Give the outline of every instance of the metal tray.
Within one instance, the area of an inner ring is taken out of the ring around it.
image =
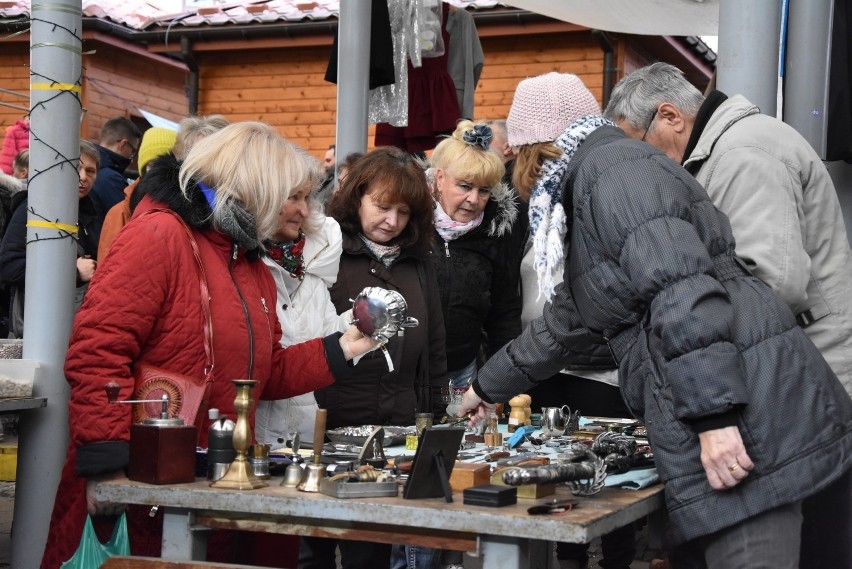
[[[327,431],[327,437],[333,443],[351,444],[352,445],[363,446],[376,426],[366,425],[357,427],[344,427]],[[413,426],[408,427],[388,426],[384,426],[384,437],[382,441],[383,447],[405,445],[406,435],[411,434],[416,434],[416,428]]]
[[[338,498],[392,497],[398,496],[399,488],[397,481],[379,482],[354,482],[332,481],[328,479],[324,479],[320,481],[320,491],[322,494]]]

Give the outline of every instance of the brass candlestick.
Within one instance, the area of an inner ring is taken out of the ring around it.
[[[248,419],[249,410],[252,402],[251,395],[252,388],[257,384],[257,380],[234,379],[233,383],[236,387],[237,392],[234,403],[237,414],[237,419],[233,434],[233,443],[237,454],[224,477],[211,483],[210,486],[216,488],[243,490],[262,488],[268,485],[260,480],[254,473],[247,459],[247,453],[251,440],[251,429]]]

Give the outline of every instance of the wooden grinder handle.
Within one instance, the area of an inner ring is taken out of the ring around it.
[[[321,462],[321,454],[324,442],[327,418],[327,409],[319,408],[316,413],[315,420],[313,443],[314,463],[319,465]]]

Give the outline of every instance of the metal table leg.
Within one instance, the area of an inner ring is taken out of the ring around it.
[[[207,540],[209,532],[206,528],[193,528],[195,514],[190,510],[175,508],[164,508],[163,535],[161,554],[162,558],[167,559],[192,560],[206,560]]]
[[[480,536],[480,551],[483,558],[482,569],[522,569],[526,568],[543,569],[551,569],[553,565],[553,542],[498,536]]]

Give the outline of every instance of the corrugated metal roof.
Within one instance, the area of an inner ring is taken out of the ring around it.
[[[340,0],[282,0],[222,2],[203,7],[182,7],[182,2],[165,0],[84,0],[82,5],[84,16],[107,19],[135,30],[142,30],[155,25],[208,26],[220,26],[230,24],[270,23],[284,21],[295,22],[305,20],[324,20],[338,16]],[[0,5],[0,17],[30,16],[30,0],[1,0]],[[465,8],[488,9],[507,4],[491,0],[450,0],[449,3]]]

